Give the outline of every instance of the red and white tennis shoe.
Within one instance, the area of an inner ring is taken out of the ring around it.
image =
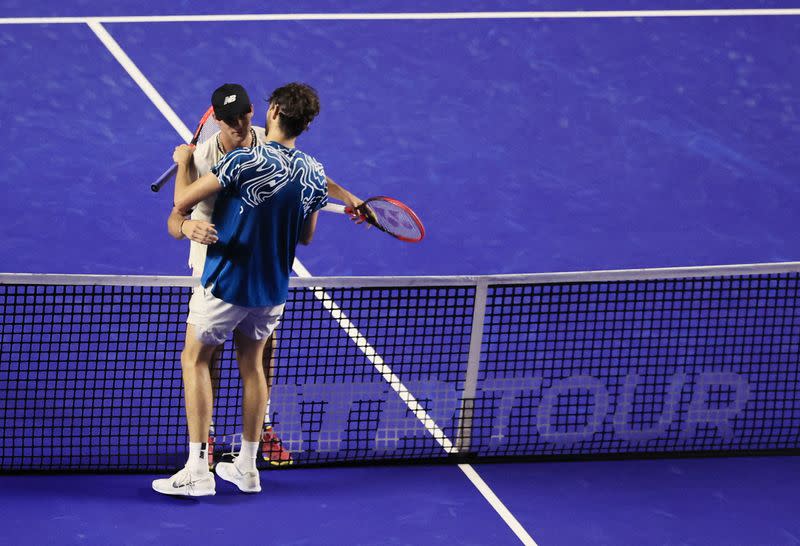
[[[293,464],[293,460],[291,452],[283,447],[282,442],[271,426],[265,426],[261,436],[262,444],[262,456],[264,460],[269,462],[272,466],[284,466]]]

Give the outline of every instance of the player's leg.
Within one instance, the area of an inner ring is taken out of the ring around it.
[[[235,484],[243,492],[259,492],[261,488],[256,464],[260,435],[267,402],[267,384],[262,365],[263,351],[268,339],[252,339],[237,329],[234,333],[237,353],[237,359],[243,392],[242,409],[242,418],[243,428],[241,449],[234,463],[219,462],[216,466],[217,475]]]
[[[266,379],[267,389],[267,403],[263,420],[264,429],[271,425],[270,405],[270,401],[274,372],[275,353],[277,340],[277,331],[273,331],[266,343],[262,355],[262,368]]]
[[[212,354],[210,365],[210,372],[212,387],[212,392],[213,400],[217,400],[219,390],[220,378],[220,362],[223,346],[219,345]],[[209,468],[213,468],[215,463],[214,454],[214,448],[216,441],[216,435],[213,411],[208,432],[208,464]]]
[[[206,252],[206,247],[192,242],[189,259],[190,266],[192,269],[192,276],[199,280],[202,276]],[[217,395],[219,391],[220,375],[220,360],[223,349],[223,345],[219,345],[214,352],[211,359],[210,370],[213,400],[217,400]],[[216,441],[216,433],[213,412],[208,432],[208,467],[213,470],[214,462],[214,448]],[[204,287],[198,286],[193,289],[193,297],[195,292],[203,292]]]
[[[247,310],[227,303],[215,297],[204,287],[195,290],[190,301],[186,341],[181,357],[189,440],[190,455],[185,468],[170,478],[154,480],[152,485],[154,490],[165,494],[198,496],[215,494],[214,476],[208,469],[206,441],[211,420],[213,399],[210,365],[214,350],[224,342],[236,326],[247,314]]]
[[[243,425],[242,446],[234,463],[218,463],[215,468],[218,476],[237,485],[240,490],[246,492],[257,492],[261,490],[260,479],[256,466],[256,460],[268,395],[267,381],[264,372],[264,349],[268,339],[278,324],[284,305],[249,310],[247,317],[240,322],[234,333],[237,347],[237,358],[243,389]]]
[[[263,459],[272,465],[277,466],[283,466],[292,464],[293,460],[290,451],[284,448],[280,439],[272,426],[270,411],[270,403],[276,359],[277,337],[277,331],[274,330],[264,349],[263,354],[262,365],[267,383],[268,396],[261,437],[262,444],[261,447]]]
[[[199,340],[195,332],[195,326],[188,324],[186,342],[181,355],[181,362],[184,387],[188,429],[190,441],[197,443],[205,443],[211,420],[213,401],[213,396],[210,367],[213,354],[217,347],[213,345],[208,345]]]
[[[186,341],[181,356],[182,375],[184,386],[187,423],[189,434],[189,455],[185,468],[170,478],[154,480],[152,485],[154,490],[164,494],[175,495],[202,496],[215,494],[214,476],[208,470],[208,454],[207,435],[211,419],[213,400],[210,366],[215,345],[203,343],[197,336],[194,325],[189,324],[187,328]]]
[[[268,395],[268,388],[262,365],[262,356],[267,340],[252,339],[238,330],[234,332],[237,349],[237,359],[243,391],[243,439],[252,442],[259,442],[263,418],[266,408]]]

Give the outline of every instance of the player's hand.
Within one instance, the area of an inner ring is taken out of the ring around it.
[[[373,211],[364,202],[360,202],[355,206],[351,207],[349,206],[345,209],[351,220],[358,224],[366,223],[366,227],[368,228],[377,223],[377,219]]]
[[[347,192],[343,199],[346,209],[345,209],[351,220],[358,224],[368,222],[366,227],[369,228],[372,222],[377,221],[373,212],[363,201],[351,193]]]
[[[216,243],[218,240],[217,232],[213,224],[204,221],[187,219],[181,224],[181,233],[191,240],[201,244],[208,245]]]
[[[194,151],[194,147],[186,144],[182,144],[177,146],[174,150],[173,155],[173,160],[179,165],[183,165],[187,166],[190,164]]]

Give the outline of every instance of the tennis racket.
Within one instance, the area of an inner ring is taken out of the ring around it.
[[[424,238],[425,234],[424,226],[419,218],[410,207],[395,199],[383,196],[378,196],[367,199],[355,209],[336,204],[327,204],[323,210],[345,214],[360,218],[384,232],[402,241],[409,242],[419,242]]]
[[[213,107],[209,107],[202,117],[192,138],[190,145],[194,146],[207,140],[217,132],[219,131],[219,127],[213,115]],[[151,184],[151,191],[157,192],[174,176],[177,170],[177,164],[173,163],[155,182]]]

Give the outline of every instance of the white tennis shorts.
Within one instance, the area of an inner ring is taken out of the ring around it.
[[[277,326],[286,304],[269,307],[252,308],[239,306],[225,302],[215,297],[208,288],[196,287],[190,300],[189,307],[189,313],[186,322],[194,327],[198,340],[207,345],[220,345],[226,341],[234,329],[254,340],[262,340],[268,338]]]

